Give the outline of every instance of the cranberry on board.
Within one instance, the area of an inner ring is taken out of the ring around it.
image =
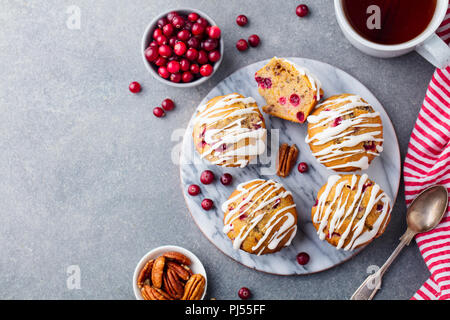
[[[141,85],[137,82],[132,82],[129,84],[129,88],[130,92],[135,93],[137,93],[141,91]]]
[[[167,111],[173,110],[175,106],[174,101],[168,98],[164,100],[163,100],[161,104],[162,108]]]
[[[215,177],[213,172],[209,170],[206,170],[201,173],[200,180],[203,184],[210,184],[214,181]]]
[[[308,6],[304,4],[301,4],[296,7],[296,12],[297,16],[302,17],[308,15],[309,11],[309,10]]]
[[[220,180],[223,185],[230,185],[232,181],[232,175],[228,173],[224,173],[221,177]]]
[[[301,173],[304,173],[308,171],[308,167],[307,163],[303,162],[299,163],[298,167],[298,171]]]
[[[245,300],[249,298],[250,298],[251,294],[250,290],[248,288],[244,287],[243,287],[238,291],[238,295],[241,299]]]
[[[160,118],[164,116],[165,114],[165,113],[163,109],[159,107],[155,107],[153,110],[153,114],[157,117]]]
[[[309,261],[310,260],[310,256],[305,252],[302,252],[298,254],[296,258],[298,263],[298,264],[302,265],[306,265]]]
[[[236,19],[236,23],[240,26],[245,26],[248,22],[248,18],[244,15],[239,15]]]
[[[201,190],[199,186],[195,184],[192,184],[188,186],[188,191],[189,195],[194,196],[198,195],[201,191]]]
[[[204,199],[201,203],[202,208],[207,211],[211,209],[214,205],[213,201],[210,199]]]
[[[260,43],[260,39],[258,35],[255,34],[251,35],[248,39],[248,43],[253,47],[257,47]]]
[[[213,67],[209,64],[204,64],[200,69],[200,74],[205,77],[209,76],[211,75],[213,71]]]
[[[236,44],[236,48],[240,51],[244,51],[248,49],[248,45],[246,40],[245,39],[242,39],[238,40]]]

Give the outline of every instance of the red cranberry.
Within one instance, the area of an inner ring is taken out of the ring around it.
[[[191,37],[187,42],[188,46],[192,48],[198,49],[200,45],[200,41],[199,39],[195,37]]]
[[[193,61],[197,60],[198,56],[198,51],[194,48],[189,48],[186,53],[186,58],[192,61]]]
[[[169,38],[168,42],[169,46],[173,48],[178,40],[176,36],[173,36]]]
[[[165,17],[161,18],[157,21],[157,26],[160,28],[162,28],[169,23],[169,20]]]
[[[179,33],[178,31],[177,38],[182,41],[187,41],[190,37],[191,36],[189,31],[187,30],[181,30]]]
[[[153,38],[155,39],[159,36],[163,35],[163,33],[162,29],[158,29],[160,28],[156,29],[155,29],[153,33]]]
[[[238,291],[238,295],[241,299],[245,300],[249,298],[250,298],[251,294],[250,290],[248,288],[244,287],[243,287]]]
[[[129,86],[129,88],[130,92],[135,93],[137,93],[141,91],[141,85],[137,82],[131,82]]]
[[[153,109],[153,113],[156,117],[160,118],[164,116],[165,114],[164,110],[162,108],[158,107],[157,107]]]
[[[167,70],[171,73],[175,73],[179,72],[180,68],[180,63],[177,61],[170,61],[167,65]]]
[[[200,68],[198,64],[191,64],[190,68],[190,72],[194,74],[198,74],[200,70]]]
[[[208,31],[208,36],[211,38],[215,39],[219,39],[221,35],[221,29],[217,26],[211,26]]]
[[[147,60],[151,62],[156,60],[157,59],[159,55],[158,51],[158,47],[150,47],[146,49],[144,53]]]
[[[297,113],[296,116],[300,123],[303,123],[305,120],[305,116],[303,112],[301,111]]]
[[[376,148],[376,144],[372,141],[368,141],[370,142],[364,142],[364,146],[363,144],[365,150],[369,151],[377,149]]]
[[[190,21],[186,21],[185,24],[184,29],[188,31],[191,31],[192,27],[194,23]]]
[[[177,72],[178,73],[172,73],[170,76],[170,81],[174,82],[175,83],[179,83],[181,80],[181,74]]]
[[[174,17],[179,15],[178,14],[178,13],[174,11],[170,12],[167,16],[168,21],[171,22]]]
[[[166,59],[162,57],[158,57],[154,63],[158,66],[160,67],[165,65],[167,62],[167,60]]]
[[[258,35],[255,34],[251,35],[248,39],[248,43],[253,47],[257,47],[260,43],[260,39]]]
[[[159,45],[161,45],[168,44],[168,40],[166,36],[165,35],[161,35],[157,37],[156,40]]]
[[[194,78],[193,74],[191,72],[187,71],[185,72],[183,72],[182,77],[182,81],[185,83],[191,82]]]
[[[244,15],[240,15],[236,18],[236,22],[240,27],[245,26],[248,22],[248,18]]]
[[[202,25],[198,23],[196,23],[192,26],[192,30],[191,31],[193,35],[198,35],[202,34],[205,30],[205,27]]]
[[[156,40],[153,40],[149,45],[148,47],[159,47],[158,42],[157,44]]]
[[[307,5],[303,4],[299,4],[301,5],[297,6],[296,10],[296,14],[300,17],[304,17],[305,16],[309,13],[309,9]]]
[[[298,171],[301,173],[304,173],[308,171],[308,167],[307,163],[303,162],[299,163],[298,167]]]
[[[185,23],[185,21],[183,17],[179,16],[175,16],[171,21],[173,26],[178,29],[180,29],[184,27]]]
[[[341,117],[337,117],[337,119],[336,117],[332,123],[331,122],[331,127],[335,127],[341,124],[342,120],[342,118]]]
[[[200,187],[198,185],[192,184],[188,187],[188,191],[189,195],[194,196],[198,195],[201,191]]]
[[[281,97],[279,98],[279,102],[281,105],[285,105],[286,103],[286,98],[285,97]]]
[[[188,20],[192,22],[194,22],[198,20],[199,16],[197,13],[193,12],[188,15]]]
[[[173,34],[174,30],[174,28],[172,24],[168,24],[163,27],[163,32],[165,36],[169,37]]]
[[[161,77],[165,79],[169,78],[170,74],[170,73],[165,66],[161,66],[160,68],[159,66],[158,73]]]
[[[220,60],[221,56],[220,51],[216,50],[212,51],[208,54],[209,61],[214,62],[216,62]]]
[[[302,265],[306,265],[309,261],[310,260],[310,256],[305,252],[302,252],[298,254],[296,258],[298,263],[298,264]]]
[[[161,56],[167,58],[171,56],[172,54],[172,50],[169,45],[164,44],[160,46],[158,51]]]
[[[200,74],[205,77],[209,76],[211,75],[213,71],[213,67],[209,64],[204,64],[200,69]]]
[[[248,45],[246,40],[245,39],[242,39],[238,40],[236,44],[236,48],[240,51],[244,51],[248,49]]]
[[[214,205],[213,201],[210,199],[204,199],[201,203],[202,208],[207,211],[211,209]]]
[[[174,47],[174,53],[179,56],[181,56],[186,53],[187,48],[185,43],[180,41],[176,43]]]
[[[298,106],[300,102],[300,97],[296,94],[292,94],[289,99],[290,103],[294,106]]]
[[[207,20],[205,18],[201,17],[197,19],[196,23],[200,24],[202,26],[206,29],[206,28],[209,24]]]
[[[174,102],[170,99],[166,98],[168,99],[163,100],[161,104],[162,108],[167,111],[173,110],[175,106]]]
[[[202,42],[202,49],[206,50],[207,51],[211,51],[215,50],[218,46],[218,44],[219,44],[217,39],[213,39],[209,38]]]
[[[221,176],[220,180],[223,185],[230,185],[232,181],[232,175],[228,173],[226,173]]]
[[[208,55],[205,50],[200,50],[199,53],[197,60],[198,63],[202,65],[207,63],[208,61]]]
[[[183,71],[188,71],[190,67],[190,63],[186,58],[182,58],[184,59],[181,59],[180,64],[180,69]]]
[[[201,175],[200,180],[203,184],[210,184],[214,181],[215,177],[213,172],[209,170],[204,170]]]

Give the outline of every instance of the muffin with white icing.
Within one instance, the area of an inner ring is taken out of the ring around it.
[[[292,194],[288,191],[279,183],[272,180],[268,180],[256,179],[239,185],[229,198],[222,206],[224,213],[224,226],[223,231],[232,240],[234,249],[240,249],[252,254],[260,255],[272,253],[276,252],[289,245],[296,234],[297,228],[297,217],[296,206],[293,200]]]
[[[264,152],[266,147],[266,133],[265,122],[263,117],[259,110],[255,100],[251,97],[245,97],[236,93],[215,97],[206,104],[199,107],[194,121],[193,136],[194,144],[201,157],[214,164],[226,167],[245,167],[253,159]]]
[[[299,123],[303,123],[323,94],[320,81],[310,72],[305,68],[299,66],[292,62],[285,59],[274,57],[263,68],[256,72],[255,79],[258,85],[259,93],[266,99],[266,106],[263,106],[263,111],[271,115],[287,120]]]
[[[381,119],[379,113],[374,111],[371,105],[359,96],[351,94],[343,94],[328,98],[318,106],[308,118],[308,133],[306,140],[313,154],[317,159],[321,163],[330,169],[341,172],[346,172],[367,169],[372,160],[382,152],[383,148],[383,128]]]
[[[312,221],[321,240],[325,240],[334,246],[338,249],[353,250],[359,247],[367,244],[382,234],[390,220],[390,199],[381,189],[379,185],[370,180],[366,174],[362,175],[333,175],[329,177],[327,182],[319,191],[316,202],[312,209]]]

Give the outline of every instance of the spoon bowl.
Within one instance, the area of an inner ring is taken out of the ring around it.
[[[407,223],[409,229],[416,233],[426,232],[434,228],[441,221],[444,214],[445,214],[448,203],[448,193],[447,188],[441,185],[435,185],[421,192],[411,204],[407,211]]]

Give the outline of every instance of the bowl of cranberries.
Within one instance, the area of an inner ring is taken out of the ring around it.
[[[196,9],[173,9],[162,13],[153,19],[146,29],[142,41],[142,52],[144,63],[151,74],[159,81],[175,87],[191,87],[199,85],[211,77],[220,66],[223,55],[223,41],[221,35],[221,30],[209,16]]]

